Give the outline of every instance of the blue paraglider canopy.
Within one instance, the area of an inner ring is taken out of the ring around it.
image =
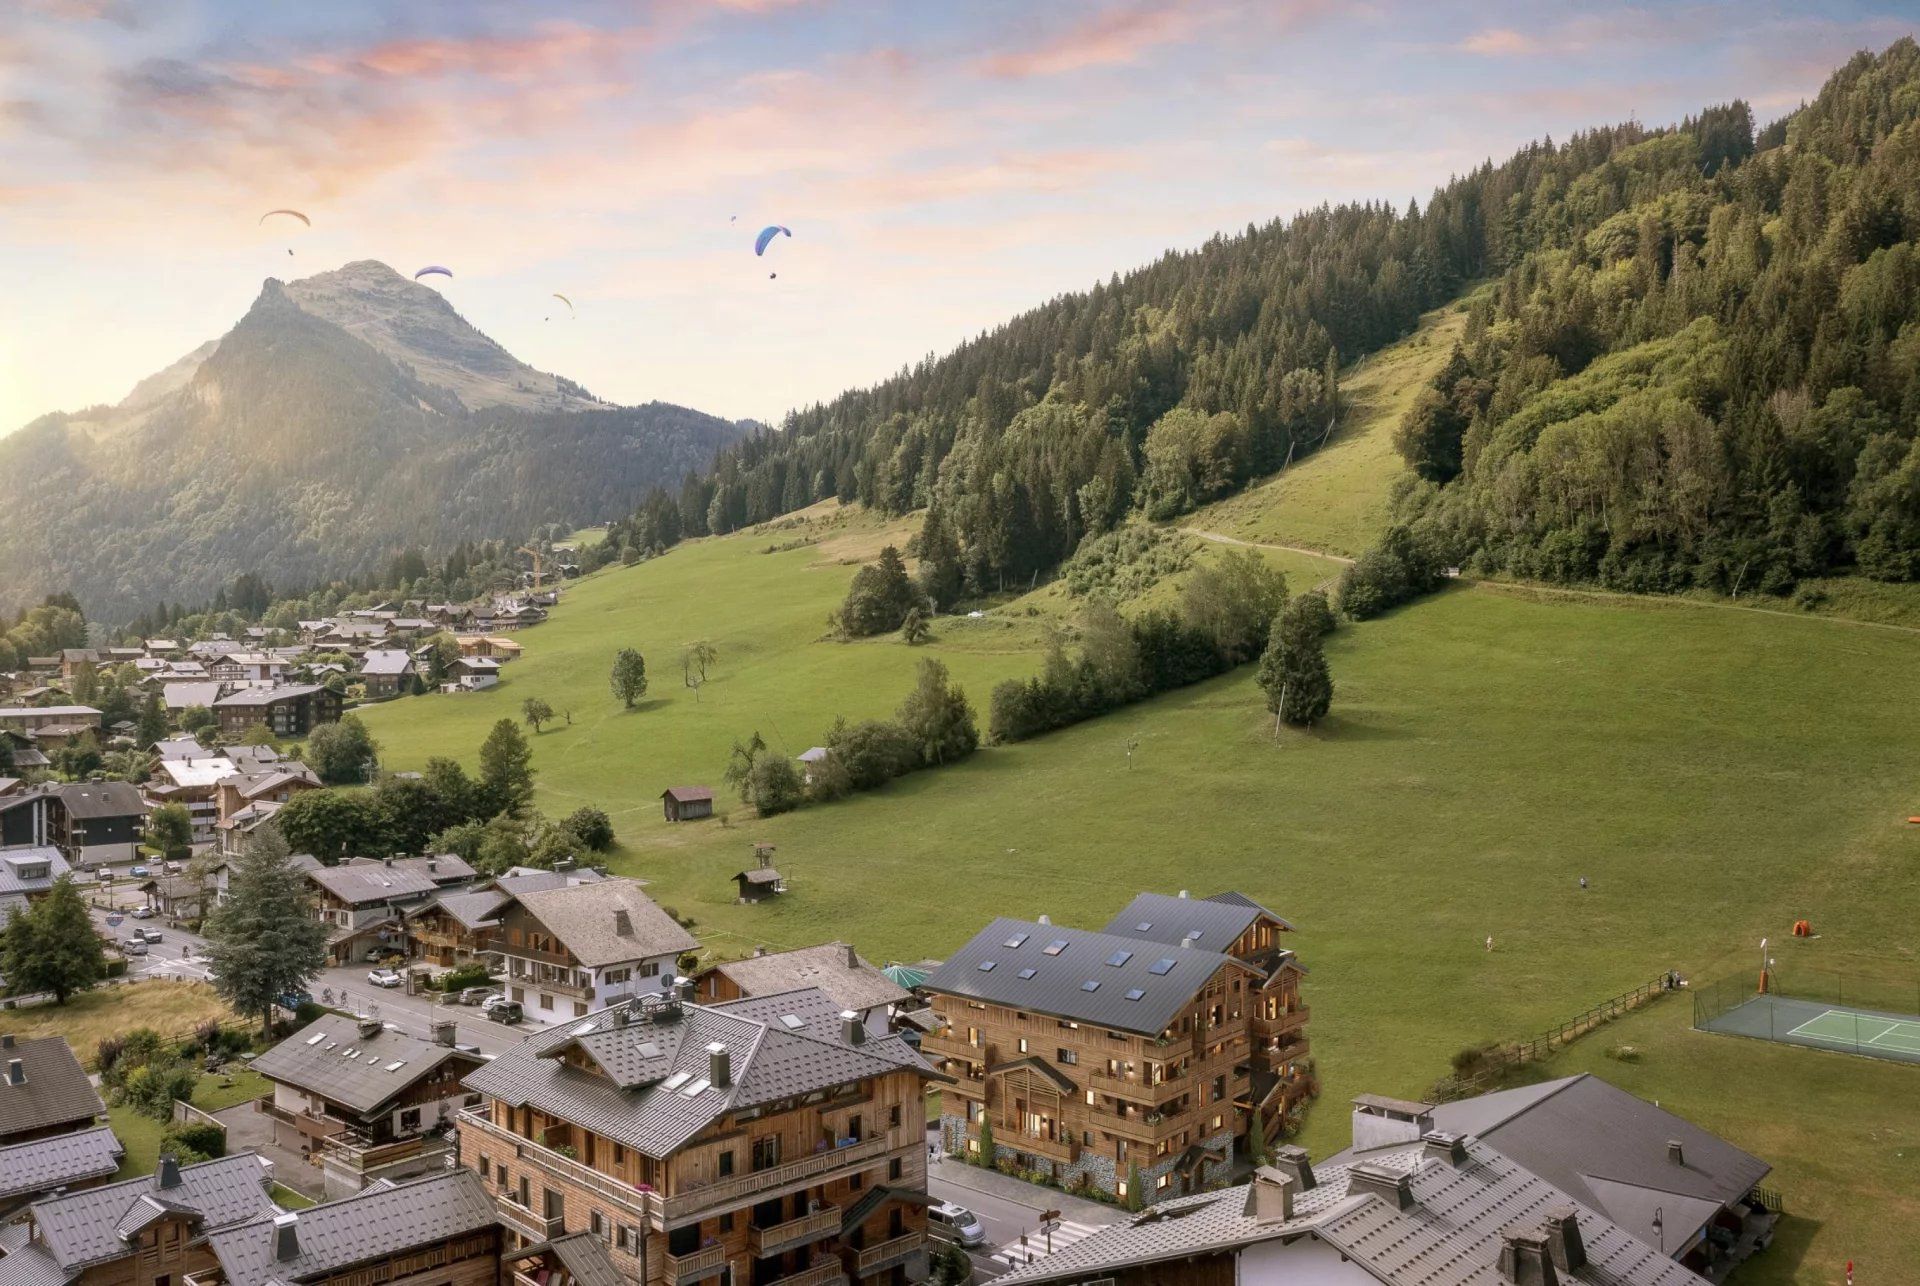
[[[451,270],[443,266],[435,265],[429,265],[418,270],[413,276],[416,280],[426,275],[442,275],[450,278],[453,277]]]
[[[792,236],[790,229],[779,225],[769,225],[758,234],[755,244],[755,252],[757,256],[763,255],[768,245],[776,236],[783,235],[788,237]]]

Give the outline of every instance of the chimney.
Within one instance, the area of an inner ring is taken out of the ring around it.
[[[360,1037],[364,1040],[371,1040],[377,1038],[384,1029],[380,1019],[371,1016],[360,1019],[357,1025]]]
[[[864,1026],[857,1012],[852,1010],[845,1010],[840,1013],[845,1044],[857,1046],[864,1044],[866,1035]]]
[[[1684,1166],[1685,1162],[1683,1145],[1680,1140],[1669,1139],[1666,1146],[1668,1159],[1673,1165]]]
[[[632,936],[632,925],[630,913],[627,909],[621,908],[614,911],[615,931],[618,936],[625,937]]]
[[[177,1157],[171,1153],[161,1154],[155,1180],[155,1187],[160,1190],[166,1190],[180,1186],[182,1182]]]
[[[1348,1196],[1357,1196],[1371,1194],[1379,1197],[1398,1210],[1405,1210],[1416,1204],[1411,1189],[1410,1177],[1407,1173],[1379,1163],[1358,1163],[1349,1168]]]
[[[275,1215],[273,1222],[274,1236],[274,1261],[283,1263],[298,1258],[300,1251],[297,1231],[298,1215],[292,1211]]]
[[[432,1024],[431,1032],[433,1043],[440,1046],[453,1047],[456,1042],[456,1025],[454,1021],[446,1020],[436,1022]]]
[[[1037,923],[1044,926],[1051,926],[1052,922],[1049,914],[1042,914],[1037,918]]]
[[[857,970],[860,966],[860,962],[856,948],[849,942],[846,946],[846,967],[850,970]]]
[[[1284,1222],[1292,1218],[1295,1181],[1291,1176],[1271,1166],[1262,1166],[1257,1168],[1249,1185],[1243,1212],[1244,1217],[1263,1223]]]
[[[7,1070],[7,1079],[9,1084],[17,1086],[25,1084],[27,1080],[23,1060],[19,1058],[8,1059]]]
[[[1502,1232],[1499,1268],[1503,1280],[1516,1286],[1558,1286],[1559,1278],[1553,1260],[1548,1254],[1546,1233],[1539,1227],[1515,1226]]]
[[[692,978],[684,977],[677,977],[671,980],[670,986],[677,991],[678,997],[683,1003],[693,1003],[696,998],[696,983]]]
[[[760,958],[768,954],[767,948],[763,945],[756,945],[753,950],[753,958]]]
[[[1271,1168],[1292,1179],[1296,1190],[1302,1193],[1316,1188],[1316,1180],[1312,1170],[1308,1151],[1298,1145],[1286,1144],[1271,1148]]]
[[[426,864],[429,873],[437,873],[438,867],[438,863],[437,858],[429,857]]]
[[[706,1049],[709,1060],[709,1070],[708,1079],[714,1088],[725,1089],[731,1085],[730,1064],[730,1056],[726,1045],[719,1042],[707,1044]]]
[[[0,1035],[0,1049],[5,1049],[9,1050],[15,1048],[15,1037],[13,1032],[8,1032]]]
[[[1422,1157],[1438,1159],[1456,1169],[1464,1167],[1468,1160],[1468,1154],[1463,1136],[1440,1131],[1430,1131],[1422,1137],[1423,1148]]]
[[[1186,889],[1181,889],[1178,894],[1179,899],[1190,899],[1190,892]]]
[[[1549,1209],[1545,1216],[1548,1255],[1556,1268],[1567,1273],[1576,1273],[1588,1263],[1575,1208],[1567,1203]]]

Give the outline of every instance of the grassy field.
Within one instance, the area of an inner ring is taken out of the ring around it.
[[[165,981],[150,981],[101,988],[75,997],[65,1007],[41,1006],[0,1011],[0,1032],[10,1032],[25,1038],[53,1035],[65,1036],[83,1064],[91,1069],[96,1048],[103,1037],[123,1033],[137,1027],[149,1027],[169,1037],[190,1035],[195,1026],[210,1018],[233,1021],[232,1012],[206,984]]]
[[[156,1168],[165,1130],[165,1124],[122,1105],[109,1107],[109,1121],[126,1151],[117,1178],[124,1179],[150,1173]],[[229,1074],[204,1074],[197,1084],[192,1100],[194,1106],[208,1112],[217,1112],[248,1101],[268,1092],[269,1086],[265,1078],[247,1068],[237,1068]]]

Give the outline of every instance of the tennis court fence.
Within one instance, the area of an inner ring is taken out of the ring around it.
[[[1779,968],[1776,961],[1763,992],[1757,970],[1692,988],[1695,1029],[1905,1062],[1920,1062],[1920,972],[1903,966],[1845,969],[1799,967]]]
[[[1818,1003],[1832,1008],[1920,1016],[1920,969],[1909,972],[1895,965],[1879,969],[1861,968],[1848,970],[1806,967],[1791,962],[1783,969],[1777,962],[1769,974],[1767,992],[1777,998]],[[1751,970],[1707,985],[1693,984],[1692,991],[1696,1028],[1708,1028],[1712,1021],[1760,995],[1758,972]]]

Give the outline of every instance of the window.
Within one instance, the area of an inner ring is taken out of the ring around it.
[[[889,1108],[889,1128],[898,1128],[902,1123],[902,1108],[898,1105],[894,1105]]]
[[[584,1017],[588,1011],[588,1007],[583,1001],[575,1001],[573,1004],[573,1017]]]
[[[981,972],[991,972],[996,966],[996,961],[990,959],[981,961],[977,968]]]
[[[1111,967],[1120,967],[1125,965],[1132,957],[1134,953],[1129,950],[1122,949],[1114,951],[1104,962]]]
[[[661,965],[659,961],[643,962],[639,967],[638,973],[641,978],[653,978],[661,975]]]
[[[1159,959],[1149,967],[1149,972],[1155,975],[1165,975],[1171,972],[1176,963],[1175,958],[1168,957]]]
[[[633,971],[629,968],[608,969],[603,976],[603,981],[607,984],[615,984],[626,983],[631,979]]]
[[[1090,979],[1083,982],[1080,989],[1084,992],[1092,993],[1098,990],[1100,985],[1099,980]]]
[[[543,1192],[545,1217],[550,1220],[562,1220],[564,1216],[564,1191],[550,1187],[544,1187]]]
[[[732,1232],[734,1225],[734,1213],[730,1211],[721,1215],[718,1219],[719,1231],[723,1233]]]
[[[1018,1051],[1023,1054],[1029,1052],[1028,1041],[1024,1036],[1018,1039]]]
[[[506,1164],[500,1164],[497,1169],[498,1188],[504,1193],[509,1190],[509,1173]]]
[[[638,1255],[641,1246],[639,1230],[635,1227],[621,1224],[617,1229],[616,1238],[616,1247],[625,1253]]]
[[[490,1157],[483,1153],[479,1159],[478,1172],[483,1179],[490,1177],[491,1167]]]
[[[752,1144],[751,1164],[754,1171],[760,1171],[779,1164],[779,1136],[769,1135],[754,1140]]]
[[[734,1173],[735,1163],[735,1154],[731,1149],[718,1154],[718,1175],[722,1177],[730,1176]]]
[[[1125,993],[1125,1000],[1137,1002],[1142,999],[1145,994],[1144,990],[1139,988],[1130,988]]]
[[[1017,977],[1022,980],[1030,980],[1038,974],[1036,969],[1030,967],[1028,968],[1023,968],[1018,972]]]
[[[1049,943],[1043,950],[1043,954],[1051,956],[1058,956],[1065,950],[1068,944],[1067,940],[1057,939]]]
[[[1029,939],[1030,935],[1025,932],[1019,932],[1006,939],[1003,945],[1009,949],[1016,949],[1020,947]]]
[[[1218,1102],[1226,1097],[1226,1078],[1224,1074],[1215,1076],[1212,1086],[1212,1101]]]
[[[847,1129],[847,1136],[857,1142],[863,1139],[863,1120],[861,1114],[855,1113],[849,1117]]]
[[[900,1181],[903,1176],[903,1163],[901,1158],[896,1157],[891,1159],[888,1166],[888,1175],[889,1181]]]
[[[590,1211],[589,1224],[589,1230],[593,1236],[604,1239],[607,1234],[607,1226],[605,1218],[598,1209]]]
[[[1223,1127],[1223,1117],[1217,1113],[1211,1118],[1210,1131],[1217,1132]]]
[[[1077,1065],[1078,1060],[1077,1052],[1070,1048],[1062,1047],[1057,1050],[1056,1059],[1058,1063],[1066,1065]]]
[[[848,1180],[849,1192],[857,1192],[863,1190],[864,1180],[864,1176],[857,1172],[849,1176]]]
[[[1162,1174],[1156,1180],[1155,1185],[1156,1189],[1163,1190],[1169,1187],[1170,1181],[1170,1175],[1166,1174]]]
[[[420,1127],[421,1111],[418,1107],[404,1109],[400,1115],[400,1125],[403,1130],[416,1130]]]
[[[539,1008],[550,1011],[553,1007],[553,1000],[550,994],[542,993],[539,997]]]

